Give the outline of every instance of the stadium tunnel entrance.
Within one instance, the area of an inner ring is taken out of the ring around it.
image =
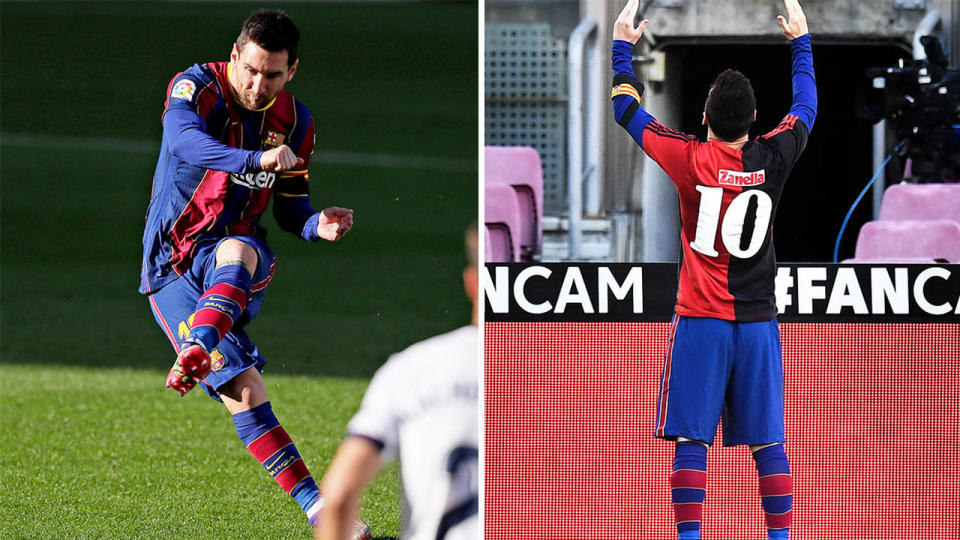
[[[846,212],[873,174],[872,123],[856,117],[858,91],[868,88],[872,81],[865,76],[866,68],[894,66],[900,58],[912,58],[905,45],[894,42],[852,42],[817,40],[814,44],[814,67],[818,85],[818,114],[811,137],[783,192],[774,226],[777,260],[797,262],[823,262],[832,260],[834,244]],[[726,68],[738,69],[751,80],[758,102],[757,120],[750,132],[751,139],[776,127],[791,105],[790,52],[782,43],[756,44],[755,40],[701,40],[667,41],[665,37],[660,48],[666,53],[667,81],[678,80],[679,100],[670,99],[671,116],[679,130],[706,138],[706,128],[701,124],[703,105],[709,87],[716,75]],[[857,234],[861,226],[872,218],[872,196],[869,191],[855,211],[846,229],[840,248],[840,260],[853,256]]]

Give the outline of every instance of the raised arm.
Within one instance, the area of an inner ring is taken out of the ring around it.
[[[686,154],[689,144],[695,141],[696,137],[684,134],[666,127],[661,124],[641,106],[644,89],[643,84],[636,78],[632,66],[633,48],[650,21],[644,20],[637,27],[633,27],[633,21],[636,16],[639,0],[629,0],[616,20],[613,31],[612,58],[613,76],[613,89],[611,94],[615,119],[643,149],[648,156],[659,164],[675,182],[684,177],[688,171]]]
[[[789,19],[779,15],[777,19],[787,39],[791,41],[793,101],[791,108],[778,126],[758,139],[778,153],[789,170],[794,166],[805,147],[816,116],[817,108],[817,97],[811,47],[811,38],[807,30],[806,20],[797,0],[784,0]]]
[[[641,108],[640,104],[644,90],[643,84],[636,78],[632,65],[633,47],[650,21],[644,19],[637,28],[632,25],[637,12],[639,0],[629,0],[615,22],[613,33],[612,55],[613,83],[612,97],[615,120],[630,133],[637,143],[643,146],[642,136],[644,128],[654,118]]]
[[[816,84],[813,67],[811,40],[808,30],[806,19],[798,0],[784,0],[788,18],[779,15],[777,19],[787,39],[791,41],[793,102],[789,114],[798,117],[807,126],[808,131],[812,130],[817,111],[817,99]]]

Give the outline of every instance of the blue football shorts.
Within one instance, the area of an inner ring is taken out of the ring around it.
[[[655,436],[672,440],[682,437],[713,444],[718,422],[722,420],[724,446],[764,444],[785,441],[782,352],[777,321],[740,322],[675,315],[665,359],[657,405]]]
[[[267,286],[272,278],[275,268],[275,257],[265,242],[259,238],[248,236],[235,236],[230,238],[242,241],[257,250],[258,264],[251,281],[251,294],[244,312],[224,338],[211,353],[211,372],[209,376],[200,382],[200,386],[213,398],[220,401],[219,390],[228,382],[241,373],[253,367],[261,372],[266,361],[244,330],[246,326],[260,311]],[[216,249],[226,238],[201,241],[196,250],[192,265],[182,276],[148,297],[152,312],[157,322],[177,351],[180,345],[188,336],[193,315],[200,297],[213,283]]]

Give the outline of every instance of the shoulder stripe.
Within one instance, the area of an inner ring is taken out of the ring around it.
[[[647,129],[649,129],[659,136],[687,142],[693,142],[697,140],[696,136],[678,131],[667,127],[657,121],[654,121],[647,124]]]
[[[777,127],[773,130],[766,134],[760,137],[766,139],[771,138],[783,132],[794,128],[795,124],[798,119],[797,115],[788,114]]]

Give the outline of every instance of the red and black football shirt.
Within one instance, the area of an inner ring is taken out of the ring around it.
[[[614,82],[613,96],[615,117],[651,158],[665,170],[677,188],[680,205],[682,257],[676,314],[694,317],[709,317],[746,322],[772,320],[777,314],[774,282],[776,267],[772,233],[777,204],[788,176],[805,146],[816,112],[816,93],[809,34],[792,41],[794,102],[790,112],[776,128],[737,149],[719,141],[700,142],[693,136],[670,129],[657,121],[638,105],[644,88],[634,77],[631,64],[632,45],[622,41],[613,42]]]

